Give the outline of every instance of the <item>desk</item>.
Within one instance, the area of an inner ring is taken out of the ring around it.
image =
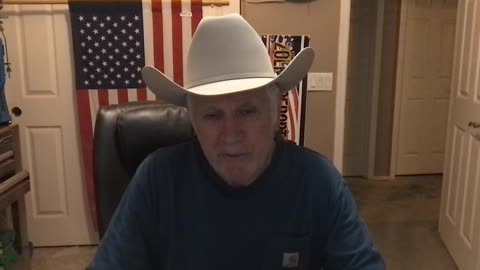
[[[16,233],[16,241],[15,246],[20,255],[20,259],[13,269],[19,269],[30,270],[30,257],[31,251],[29,246],[27,230],[25,202],[24,196],[30,189],[29,175],[25,170],[20,172],[0,185],[0,212],[10,206],[11,208],[11,212],[13,228]]]
[[[4,212],[9,209],[11,219],[8,228],[12,229],[16,232],[15,247],[20,256],[18,262],[10,269],[15,270],[30,270],[31,251],[28,239],[25,200],[25,194],[30,191],[30,184],[29,173],[21,168],[21,164],[20,149],[18,135],[18,126],[12,125],[0,129],[0,150],[4,152],[0,154],[2,157],[2,164],[11,163],[10,161],[5,162],[5,155],[8,154],[8,160],[13,160],[15,168],[8,179],[0,183],[0,212]]]

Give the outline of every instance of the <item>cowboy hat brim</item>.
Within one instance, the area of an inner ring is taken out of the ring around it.
[[[186,106],[186,101],[185,97],[190,94],[206,96],[223,95],[246,91],[254,90],[274,84],[276,84],[280,92],[284,93],[294,88],[307,74],[313,62],[314,56],[314,52],[312,48],[308,47],[299,52],[278,76],[266,77],[259,77],[235,79],[228,79],[193,87],[186,89],[171,80],[159,70],[151,66],[145,66],[142,70],[142,77],[148,88],[155,94],[169,103],[180,106]]]

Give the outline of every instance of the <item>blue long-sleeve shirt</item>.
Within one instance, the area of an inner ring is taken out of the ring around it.
[[[280,269],[303,270],[309,269],[342,270],[379,270],[385,268],[382,258],[370,240],[367,229],[357,214],[355,203],[342,178],[335,168],[322,156],[314,152],[287,142],[277,142],[270,166],[251,186],[240,188],[233,188],[224,183],[216,174],[205,158],[197,141],[157,150],[144,161],[137,171],[120,203],[94,259],[88,269],[95,270],[99,269],[220,270],[269,270]]]

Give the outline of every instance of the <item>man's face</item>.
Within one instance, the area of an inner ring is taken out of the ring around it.
[[[236,187],[249,185],[255,181],[270,163],[272,153],[274,149],[274,135],[277,116],[271,108],[273,104],[265,89],[221,96],[193,96],[189,97],[190,114],[195,131],[202,149],[208,161],[220,177],[230,185]]]

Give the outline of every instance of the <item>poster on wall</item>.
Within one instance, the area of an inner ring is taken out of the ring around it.
[[[298,145],[304,145],[304,136],[305,116],[307,89],[307,80],[305,77],[296,87],[282,95],[280,119],[280,131],[283,137],[288,140],[294,142]],[[304,48],[309,46],[310,37],[305,35],[296,36],[286,35],[262,35],[262,39],[269,53],[274,70],[277,74],[281,73],[284,69],[299,52]]]

